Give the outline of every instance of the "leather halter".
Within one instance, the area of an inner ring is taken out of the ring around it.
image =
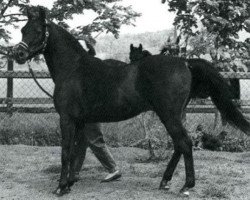
[[[46,18],[45,23],[46,27],[45,32],[45,37],[43,42],[42,43],[42,44],[35,48],[31,50],[28,44],[23,41],[22,41],[15,46],[14,48],[17,49],[18,47],[22,47],[23,48],[29,53],[29,57],[32,57],[40,53],[43,53],[44,52],[47,45],[48,40],[49,36],[49,33],[47,25],[49,24],[49,22]]]

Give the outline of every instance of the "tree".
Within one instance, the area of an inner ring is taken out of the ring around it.
[[[140,15],[132,10],[131,6],[125,7],[115,3],[122,0],[105,0],[101,1],[93,0],[57,0],[54,5],[50,13],[50,17],[57,20],[62,25],[68,29],[68,25],[65,23],[65,19],[72,19],[73,14],[83,14],[85,10],[91,10],[98,14],[92,23],[86,26],[80,26],[71,32],[79,39],[86,39],[86,35],[87,36],[94,41],[90,34],[94,32],[101,34],[100,33],[104,32],[108,33],[109,32],[113,34],[117,39],[119,35],[119,30],[122,25],[133,25],[133,20]]]
[[[231,47],[235,45],[236,39],[238,39],[238,32],[245,29],[247,32],[249,29],[249,24],[247,27],[247,21],[250,17],[250,1],[246,0],[168,0],[170,11],[176,11],[176,17],[174,23],[181,32],[183,34],[193,35],[194,36],[200,33],[198,28],[200,24],[207,29],[208,32],[213,34],[217,36],[215,41],[217,46],[223,45],[227,45]],[[166,0],[161,1],[165,4]]]
[[[25,20],[21,17],[24,15],[23,10],[24,6],[30,1],[28,0],[24,0],[20,1],[16,0],[0,0],[0,39],[4,40],[6,43],[9,42],[10,37],[10,33],[6,28],[6,26],[12,26],[15,28],[17,28],[17,22],[19,22]],[[8,48],[1,45],[0,46],[0,54],[7,55]],[[16,8],[20,8],[16,11],[18,12],[15,12]],[[9,10],[13,10],[13,12],[9,12]]]
[[[238,35],[239,31],[244,30],[250,32],[250,1],[244,0],[168,0],[170,11],[176,12],[176,16],[174,24],[178,29],[181,35],[189,38],[188,42],[189,50],[189,57],[194,55],[198,57],[203,54],[210,54],[211,58],[221,70],[243,71],[247,71],[249,67],[250,54],[249,44],[247,41],[243,42],[238,41],[239,37]],[[161,1],[164,3],[167,1]]]
[[[132,10],[130,6],[127,7],[115,4],[121,0],[104,0],[100,1],[94,0],[55,0],[52,9],[47,9],[48,13],[48,19],[56,21],[60,25],[66,28],[70,28],[66,21],[68,19],[72,19],[74,14],[80,15],[84,14],[84,10],[91,10],[95,12],[97,16],[92,23],[86,26],[80,26],[73,30],[69,30],[79,39],[89,39],[94,43],[94,39],[91,34],[94,32],[98,33],[107,32],[112,33],[115,37],[119,37],[119,30],[122,25],[133,25],[133,20],[140,15]],[[27,5],[31,2],[28,0],[0,0],[0,40],[3,40],[8,43],[11,35],[6,28],[7,26],[18,27],[18,22],[27,20],[25,14]],[[0,45],[0,54],[6,55],[8,51],[8,47]]]

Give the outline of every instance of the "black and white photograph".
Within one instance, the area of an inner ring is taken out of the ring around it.
[[[159,200],[168,199],[213,200],[217,199],[250,200],[250,0],[0,0],[0,200]]]

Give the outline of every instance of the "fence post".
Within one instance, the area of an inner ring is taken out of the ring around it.
[[[7,78],[7,114],[8,112],[9,116],[12,116],[13,112],[12,107],[13,109],[13,78],[9,78],[11,77]],[[8,59],[8,63],[7,70],[9,71],[13,71],[13,61],[12,59]]]

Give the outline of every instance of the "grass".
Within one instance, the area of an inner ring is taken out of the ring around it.
[[[60,133],[58,123],[58,114],[24,114],[16,113],[10,117],[5,114],[0,114],[0,144],[23,144],[35,146],[43,146],[48,145],[52,146],[56,145],[60,145]]]
[[[228,193],[227,188],[219,185],[207,185],[209,186],[202,191],[204,199],[205,198],[210,198],[223,199],[228,198]]]
[[[137,200],[144,199],[150,200],[167,199],[180,200],[184,198],[178,193],[185,180],[184,164],[183,157],[177,167],[171,182],[170,191],[159,191],[158,187],[172,151],[166,151],[169,156],[167,160],[156,162],[150,162],[144,163],[138,162],[138,158],[145,159],[148,155],[148,151],[140,149],[124,147],[110,149],[123,175],[122,180],[109,183],[99,183],[105,175],[104,169],[90,151],[87,152],[86,160],[83,168],[80,174],[82,179],[73,186],[71,193],[60,199],[100,199],[104,200],[113,199],[118,199],[122,200],[131,199]],[[57,187],[60,173],[60,154],[61,152],[59,147],[43,147],[19,145],[0,145],[0,187],[1,191],[0,195],[0,199],[18,199],[23,200],[38,199],[51,200],[56,198],[51,192]],[[249,172],[250,168],[249,164],[250,160],[250,152],[239,153],[199,151],[195,151],[194,155],[196,179],[196,187],[190,191],[190,199],[194,200],[207,199],[218,199],[245,200],[249,199],[250,193],[250,176]],[[243,162],[235,162],[240,159]]]

